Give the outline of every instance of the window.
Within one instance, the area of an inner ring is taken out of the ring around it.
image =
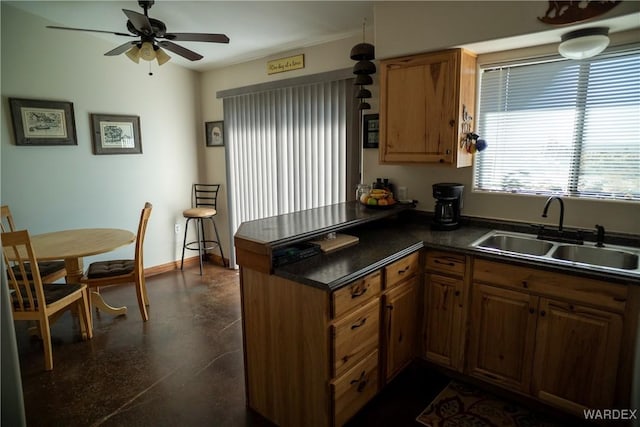
[[[477,155],[474,176],[474,190],[479,191],[542,194],[558,194],[567,196],[627,200],[640,200],[640,48],[601,55],[587,60],[576,61],[555,58],[528,62],[483,66],[481,72],[478,132],[488,143],[488,149]]]

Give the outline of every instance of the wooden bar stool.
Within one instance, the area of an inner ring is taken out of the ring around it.
[[[181,270],[183,269],[185,250],[197,250],[199,255],[200,275],[202,275],[203,263],[203,258],[206,257],[206,251],[218,247],[224,266],[227,266],[215,221],[214,218],[217,214],[216,204],[217,200],[217,196],[220,186],[219,184],[193,184],[192,199],[192,208],[183,211],[183,215],[186,219],[181,264]],[[188,225],[192,220],[195,221],[197,240],[187,242]],[[215,234],[215,240],[211,238],[207,239],[205,234],[204,225],[205,220],[211,220]]]

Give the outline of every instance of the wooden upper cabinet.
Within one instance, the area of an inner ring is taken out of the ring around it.
[[[463,122],[464,110],[470,118],[475,116],[475,90],[476,56],[461,49],[453,49],[444,51],[385,60],[381,61],[380,132],[379,154],[381,163],[439,163],[462,167],[471,166],[473,158],[460,143],[464,135]],[[469,130],[473,131],[473,120]]]

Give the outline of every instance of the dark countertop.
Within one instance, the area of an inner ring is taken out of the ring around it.
[[[243,222],[235,234],[235,238],[260,244],[273,248],[310,239],[317,236],[338,230],[374,221],[397,214],[402,211],[414,208],[414,204],[398,204],[388,209],[372,209],[354,201],[330,205],[252,221]]]
[[[344,233],[358,236],[360,240],[358,244],[332,253],[319,255],[277,268],[273,274],[291,280],[332,291],[370,273],[423,247],[457,252],[497,261],[535,267],[597,279],[628,284],[640,285],[640,277],[635,273],[630,273],[589,269],[550,260],[531,259],[518,255],[511,255],[488,253],[469,246],[473,242],[494,229],[508,229],[531,233],[530,227],[519,230],[515,230],[516,226],[507,224],[503,227],[495,223],[484,223],[480,221],[467,221],[458,230],[444,231],[431,230],[429,218],[412,211],[404,211],[395,215],[378,218],[373,222],[358,225],[341,231]]]

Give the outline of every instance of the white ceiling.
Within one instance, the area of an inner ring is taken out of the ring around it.
[[[362,26],[366,19],[368,35],[372,33],[374,1],[271,1],[157,0],[149,11],[149,16],[164,22],[169,32],[224,33],[230,38],[230,44],[183,42],[179,44],[204,56],[201,60],[192,62],[170,52],[173,63],[195,70],[202,71],[269,56],[362,33]],[[143,12],[137,0],[123,1],[84,0],[80,1],[7,1],[8,4],[50,21],[50,25],[121,32],[127,32],[126,23],[127,19],[121,9]],[[464,46],[477,53],[482,53],[555,43],[568,28],[557,28],[536,34],[475,43]],[[640,27],[640,13],[604,20],[598,23],[609,27],[611,34]],[[88,32],[71,32],[74,37],[97,37],[107,41],[107,48],[95,53],[100,55],[132,39],[122,36]]]
[[[170,52],[172,62],[192,69],[201,71],[264,57],[285,51],[335,40],[362,33],[363,19],[369,24],[373,23],[373,1],[174,1],[156,0],[148,13],[149,17],[163,21],[169,32],[223,33],[230,38],[230,44],[192,42],[177,43],[204,56],[201,60],[192,62]],[[50,21],[52,25],[127,33],[126,24],[127,20],[122,8],[144,13],[137,1],[86,1],[24,1],[6,2],[13,6]],[[123,36],[86,32],[72,32],[77,37],[98,37],[111,43],[114,48],[131,39]]]

